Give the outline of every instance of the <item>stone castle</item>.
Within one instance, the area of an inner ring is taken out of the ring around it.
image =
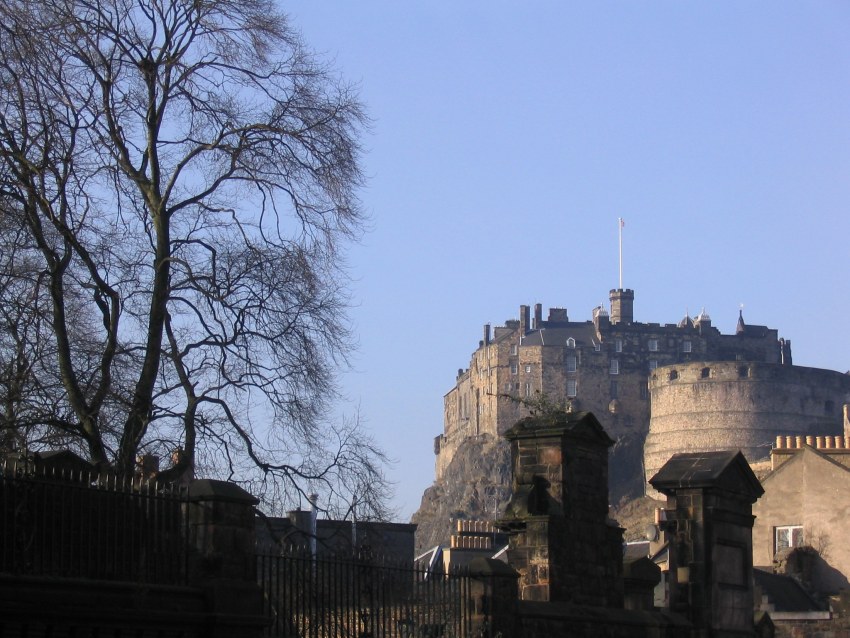
[[[776,329],[746,323],[740,312],[735,334],[721,334],[704,310],[695,318],[686,316],[676,324],[634,322],[634,290],[610,290],[610,313],[602,305],[594,309],[590,321],[571,321],[565,308],[551,308],[544,320],[541,305],[520,307],[519,319],[494,328],[487,324],[467,369],[458,370],[455,386],[444,397],[444,432],[435,439],[436,481],[431,493],[426,492],[418,518],[421,526],[435,499],[445,498],[451,481],[473,479],[474,466],[487,466],[486,455],[499,453],[501,435],[532,411],[536,401],[568,405],[570,410],[593,412],[616,443],[611,452],[611,502],[644,494],[646,482],[674,453],[739,447],[750,462],[769,456],[771,442],[780,434],[842,434],[842,406],[850,401],[850,374],[792,365],[791,342],[780,337]],[[461,514],[471,506],[482,514],[503,502],[507,491],[499,484],[507,475],[489,467],[489,484],[469,490],[464,497],[476,503],[453,503],[442,512]],[[465,459],[458,477],[460,457]]]

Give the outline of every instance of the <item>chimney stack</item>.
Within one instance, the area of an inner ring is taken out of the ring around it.
[[[527,305],[520,305],[520,335],[521,337],[525,335],[529,332],[530,328],[530,307]]]

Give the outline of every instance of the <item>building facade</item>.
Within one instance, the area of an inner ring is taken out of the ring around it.
[[[850,488],[850,450],[843,445],[850,442],[843,436],[836,437],[820,436],[808,443],[778,445],[772,454],[775,470],[763,480],[765,495],[753,509],[756,519],[753,531],[753,564],[782,573],[795,571],[789,560],[795,549],[809,547],[817,553],[802,551],[800,557],[806,563],[800,575],[809,590],[822,595],[834,595],[850,586],[850,546],[845,542],[850,503],[846,496]]]

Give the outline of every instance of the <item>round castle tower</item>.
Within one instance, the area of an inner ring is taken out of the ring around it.
[[[712,451],[739,448],[750,463],[768,457],[773,443],[778,435],[843,435],[842,405],[850,401],[850,375],[829,370],[760,362],[732,361],[675,364],[657,368],[650,376],[651,416],[644,451],[644,463],[647,480],[653,476],[674,453]]]

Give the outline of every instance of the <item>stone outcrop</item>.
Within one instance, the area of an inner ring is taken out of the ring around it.
[[[467,438],[459,447],[451,462],[442,475],[423,495],[420,508],[410,521],[417,524],[416,541],[417,554],[439,544],[446,544],[457,519],[496,519],[496,512],[501,512],[510,495],[510,454],[507,442],[487,434]]]

